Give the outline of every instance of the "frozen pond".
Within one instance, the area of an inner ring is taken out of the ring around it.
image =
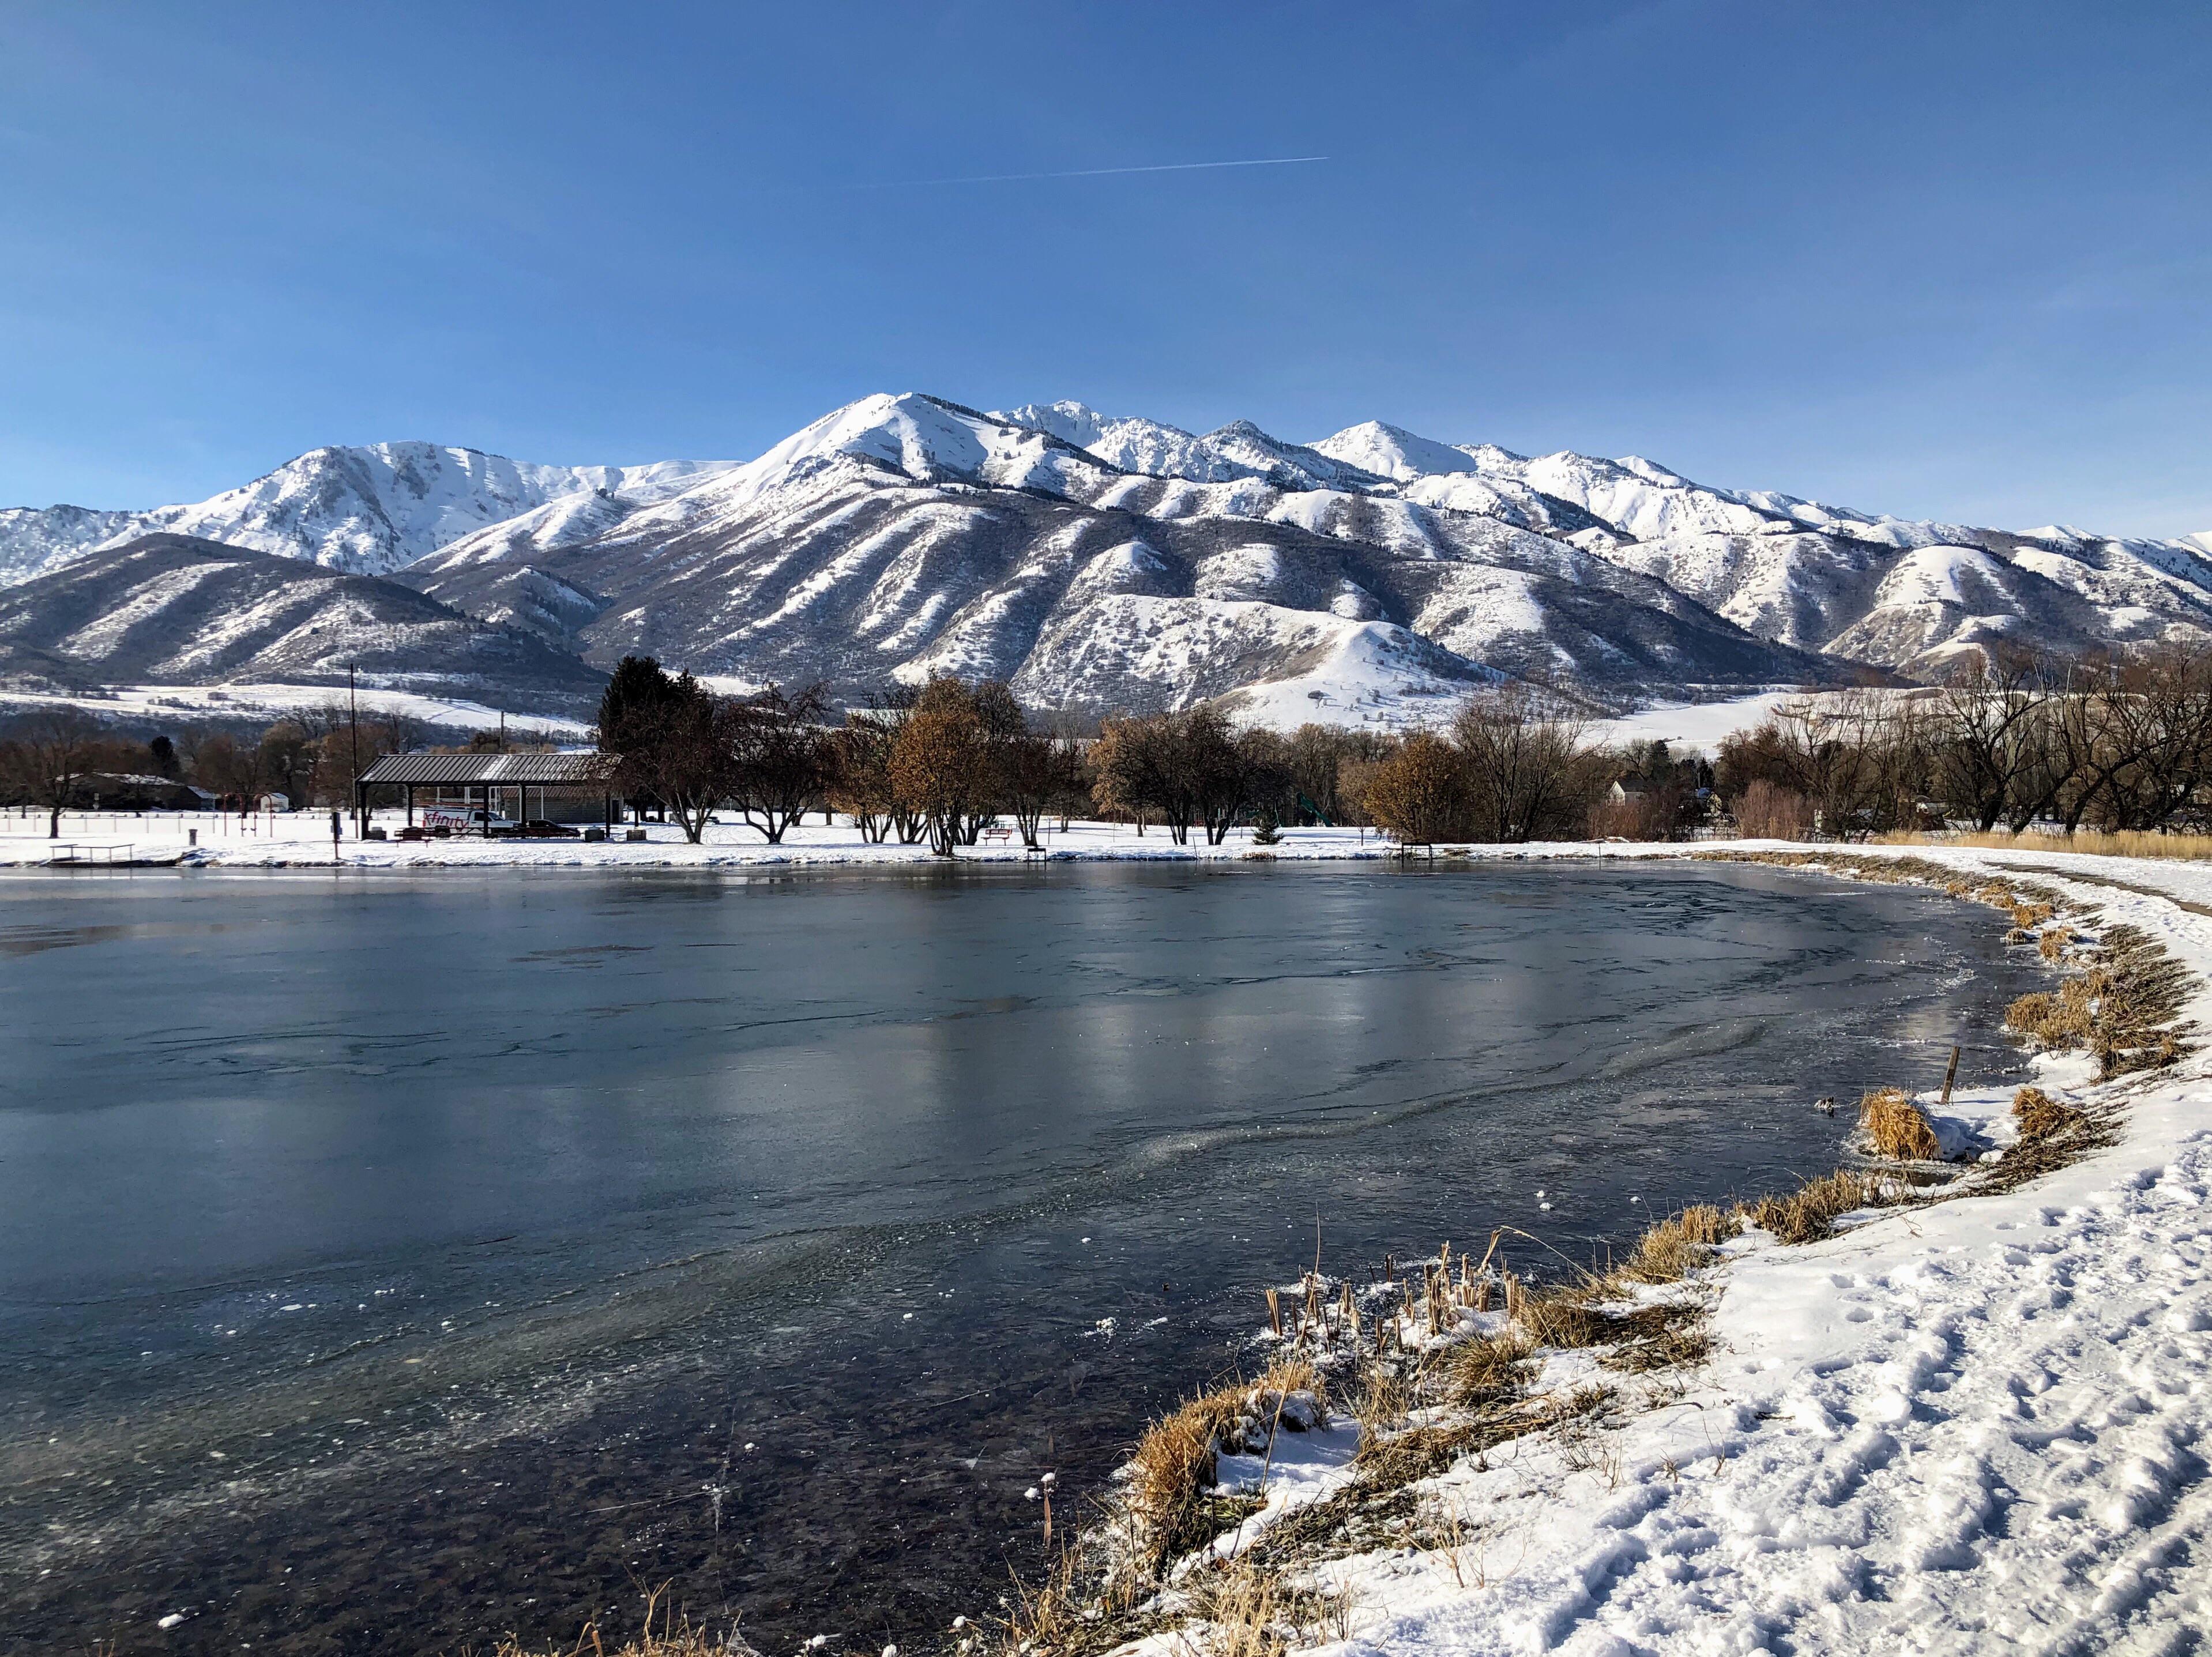
[[[7,876],[0,894],[0,1648],[415,1653],[520,1633],[566,1640],[593,1606],[630,1626],[641,1581],[713,1618],[738,1610],[764,1651],[827,1633],[843,1653],[930,1643],[955,1615],[994,1612],[1009,1567],[1039,1561],[1038,1509],[1022,1495],[1047,1470],[1079,1497],[1152,1409],[1231,1366],[1263,1314],[1259,1290],[1311,1262],[1316,1214],[1333,1269],[1521,1226],[1580,1259],[1673,1204],[1772,1187],[1833,1164],[1844,1126],[1809,1106],[1883,1081],[1929,1087],[1963,1039],[1962,1083],[2007,1075],[2017,1060],[1987,1033],[2036,973],[2001,950],[1995,917],[1923,894],[1721,865],[1490,865],[1457,870],[1097,865],[980,873]]]

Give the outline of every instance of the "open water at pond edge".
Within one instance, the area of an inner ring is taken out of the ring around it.
[[[643,1584],[780,1652],[818,1632],[849,1651],[928,1644],[1042,1558],[1033,1484],[1057,1472],[1064,1525],[1152,1411],[1236,1364],[1264,1320],[1260,1292],[1310,1263],[1316,1214],[1332,1270],[1518,1226],[1585,1259],[1675,1204],[1774,1188],[1833,1164],[1846,1124],[1809,1108],[1884,1081],[1929,1087],[1963,1040],[1962,1086],[2022,1067],[1995,1033],[2004,1002],[2044,979],[1988,913],[1926,894],[1737,865],[1578,864],[1455,868],[1096,865],[963,873],[40,877],[0,884],[0,1650],[410,1652],[571,1636],[590,1611],[633,1626]]]

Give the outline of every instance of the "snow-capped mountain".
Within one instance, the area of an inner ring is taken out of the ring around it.
[[[588,709],[604,677],[581,662],[519,630],[490,627],[395,582],[330,571],[307,561],[169,533],[158,533],[79,558],[61,569],[0,592],[0,676],[19,684],[74,690],[115,683],[204,684],[227,682],[345,684],[349,666],[370,686],[471,696],[526,697],[535,707]]]
[[[717,463],[673,461],[640,466],[555,466],[519,462],[471,449],[403,442],[317,448],[242,486],[200,502],[127,513],[97,513],[67,506],[0,513],[0,585],[28,580],[96,548],[118,545],[149,533],[169,531],[295,558],[353,574],[386,574],[469,532],[556,501],[587,501],[599,495],[649,500],[714,469]]]
[[[1180,463],[1220,482],[1127,472],[1054,433],[916,395],[869,398],[813,424],[756,461],[710,477],[588,536],[481,531],[410,568],[401,577],[469,612],[528,627],[602,665],[633,650],[740,679],[826,680],[848,689],[943,671],[1004,677],[1041,706],[1102,709],[1166,706],[1312,676],[1322,662],[1359,660],[1371,683],[1308,686],[1336,710],[1460,691],[1502,672],[1572,679],[1612,691],[1834,679],[1842,671],[1826,659],[1759,641],[1658,583],[1565,543],[1491,519],[1429,507],[1375,492],[1382,480],[1236,428],[1177,447]],[[528,607],[556,593],[550,628]],[[1316,488],[1300,452],[1336,486]]]
[[[1206,434],[1060,402],[989,414],[913,392],[870,397],[830,413],[750,462],[552,468],[417,443],[319,451],[209,502],[127,514],[64,508],[0,513],[0,571],[64,570],[156,527],[185,526],[203,537],[339,569],[390,570],[412,588],[574,661],[603,668],[630,649],[739,681],[828,679],[842,694],[941,671],[1007,677],[1033,703],[1097,710],[1174,705],[1227,694],[1267,717],[1401,718],[1500,673],[1576,683],[1613,701],[1863,677],[1869,665],[1928,677],[1971,646],[1998,640],[2078,652],[2212,628],[2212,536],[2120,542],[2057,527],[2016,533],[1871,515],[1779,494],[1704,486],[1655,463],[1443,442],[1373,421],[1300,446],[1240,421]],[[37,582],[33,609],[66,589]]]

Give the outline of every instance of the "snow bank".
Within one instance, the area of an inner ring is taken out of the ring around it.
[[[610,842],[454,839],[415,842],[356,841],[349,815],[337,860],[362,869],[492,867],[741,870],[753,867],[945,866],[922,845],[869,844],[850,826],[825,827],[817,822],[790,830],[781,845],[767,845],[757,832],[735,822],[710,824],[701,845],[690,845],[674,825],[648,824],[642,844],[617,838]],[[239,819],[207,814],[65,813],[59,840],[80,847],[130,847],[137,855],[177,856],[185,866],[241,869],[331,865],[333,853],[327,810]],[[1295,861],[1382,859],[1397,850],[1372,829],[1284,829],[1279,846],[1259,847],[1249,829],[1234,831],[1224,846],[1208,847],[1195,828],[1188,847],[1179,847],[1157,825],[1140,836],[1128,825],[1078,821],[1064,832],[1053,826],[1042,836],[1050,860]],[[0,868],[43,866],[52,850],[43,811],[0,813]],[[961,851],[959,863],[1018,866],[1035,859],[1012,833]],[[379,811],[374,823],[394,835],[405,819],[398,811]]]

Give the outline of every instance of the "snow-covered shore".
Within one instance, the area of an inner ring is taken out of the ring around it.
[[[1319,1583],[1342,1595],[1349,1636],[1320,1649],[1346,1654],[1632,1653],[2166,1652],[2191,1649],[2212,1619],[2212,1469],[2206,1435],[2212,1336],[2212,1055],[2099,1085],[2080,1057],[2039,1059],[2039,1084],[2078,1102],[2118,1104],[2125,1126],[2117,1144],[2012,1191],[1883,1212],[1826,1241],[1788,1247],[1752,1233],[1705,1275],[1718,1294],[1713,1356],[1680,1393],[1647,1396],[1600,1436],[1517,1438],[1416,1486],[1430,1542],[1370,1552],[1319,1568]],[[1917,847],[1852,849],[1854,855],[1919,857],[1963,873],[2033,880],[2155,938],[2194,975],[2184,1019],[2212,1029],[2212,868],[2190,865]],[[1340,1489],[1351,1476],[1349,1436],[1336,1433],[1269,1491],[1271,1517]],[[1570,1386],[1578,1354],[1553,1361]]]
[[[58,843],[88,848],[128,848],[133,858],[179,861],[183,866],[240,869],[342,865],[367,869],[467,867],[738,869],[755,866],[943,866],[926,845],[872,844],[847,823],[795,827],[775,846],[739,822],[713,823],[696,847],[674,825],[648,824],[644,842],[629,842],[619,829],[612,841],[452,839],[416,841],[356,840],[348,818],[343,841],[333,848],[327,811],[264,815],[241,822],[206,814],[70,813],[65,815]],[[1208,847],[1198,831],[1181,847],[1158,825],[1140,835],[1129,825],[1077,821],[1063,832],[1052,824],[1042,837],[1047,855],[1056,859],[1220,860],[1262,855],[1288,860],[1383,858],[1396,849],[1370,828],[1285,829],[1277,847],[1258,847],[1249,829],[1235,830],[1223,846]],[[0,816],[0,868],[46,865],[57,842],[47,838],[44,814]],[[1028,858],[1018,836],[1011,834],[961,850],[960,863],[1021,865]],[[394,835],[405,819],[399,812],[379,812],[374,823]]]

